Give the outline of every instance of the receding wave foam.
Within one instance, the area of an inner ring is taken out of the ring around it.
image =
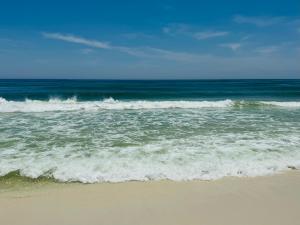
[[[108,110],[113,109],[117,110],[130,109],[163,109],[178,108],[189,109],[212,108],[221,108],[237,106],[239,107],[250,106],[266,106],[289,107],[300,107],[300,102],[288,102],[266,101],[234,101],[227,99],[228,100],[212,101],[182,101],[184,100],[176,101],[164,101],[166,100],[158,101],[148,101],[144,100],[132,101],[123,101],[115,100],[112,98],[105,99],[101,101],[77,101],[76,97],[71,98],[64,100],[56,98],[52,98],[47,101],[35,100],[27,99],[24,101],[9,101],[1,97],[0,98],[0,112],[36,112],[59,111],[68,111],[85,110],[89,111],[98,110]]]
[[[19,152],[15,152],[13,157],[9,157],[9,152],[3,153],[4,159],[0,160],[0,176],[5,176],[13,172],[18,171],[21,176],[33,178],[45,177],[52,178],[64,182],[77,181],[85,183],[106,182],[143,181],[168,179],[177,181],[192,180],[198,179],[203,180],[213,180],[228,176],[245,177],[250,177],[274,174],[280,171],[292,169],[300,169],[300,156],[299,151],[286,153],[282,152],[265,152],[270,145],[276,148],[280,146],[272,140],[267,140],[263,143],[257,144],[256,148],[257,154],[251,149],[255,146],[255,140],[245,143],[247,146],[240,146],[224,142],[218,143],[221,139],[214,138],[218,145],[208,140],[207,151],[203,151],[202,146],[191,146],[198,144],[194,142],[190,145],[186,145],[182,146],[180,142],[176,141],[146,145],[141,147],[125,147],[117,149],[102,149],[102,152],[95,152],[91,157],[86,157],[82,149],[80,154],[74,152],[69,148],[63,149],[46,154],[32,152],[27,156]]]

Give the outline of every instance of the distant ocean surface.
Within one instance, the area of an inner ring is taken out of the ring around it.
[[[14,173],[33,178],[45,177],[64,182],[77,181],[86,183],[101,182],[118,182],[134,180],[142,181],[168,179],[177,181],[198,179],[209,180],[230,176],[238,177],[267,175],[291,169],[300,169],[300,80],[201,80],[155,81],[71,80],[0,80],[0,178]]]

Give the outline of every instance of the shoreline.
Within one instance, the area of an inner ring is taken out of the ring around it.
[[[68,184],[60,183],[32,187],[24,190],[13,190],[0,193],[0,224],[15,225],[38,225],[42,224],[73,225],[85,224],[89,225],[98,224],[160,224],[164,225],[173,224],[217,224],[240,225],[253,224],[269,225],[296,224],[300,219],[300,171],[290,171],[270,176],[236,178],[238,177],[228,177],[213,181],[182,181],[178,182],[170,180],[142,182],[135,181],[118,183],[104,183],[88,184],[72,183]]]

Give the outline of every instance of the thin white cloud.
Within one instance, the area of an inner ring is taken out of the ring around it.
[[[210,55],[199,54],[195,53],[183,52],[169,50],[157,48],[149,47],[132,48],[122,47],[115,47],[114,49],[127,53],[127,54],[142,58],[155,59],[161,59],[180,62],[191,63],[199,61],[204,59],[205,58],[210,57]]]
[[[191,27],[189,25],[182,23],[172,23],[162,28],[162,32],[165,34],[173,36],[179,34],[190,34],[190,31],[189,31]]]
[[[41,34],[46,38],[50,39],[54,39],[68,42],[85,45],[91,47],[105,49],[109,49],[112,47],[108,44],[110,43],[100,41],[92,40],[87,39],[69,34],[54,33],[50,33],[44,32]]]
[[[169,27],[163,27],[162,30],[162,32],[166,34],[170,34],[171,30],[171,28]]]
[[[133,56],[140,57],[149,57],[149,55],[145,49],[146,48],[132,48],[121,46],[117,46],[113,47],[113,50],[116,50]]]
[[[271,54],[278,51],[280,48],[279,46],[267,46],[265,47],[261,47],[254,50],[256,52],[262,54]]]
[[[229,32],[225,31],[205,31],[201,32],[197,32],[193,35],[196,39],[201,40],[212,38],[225,36],[229,34]]]
[[[258,17],[251,17],[240,15],[236,15],[233,19],[234,22],[241,24],[251,24],[260,27],[265,27],[273,25],[284,22],[285,21],[285,17],[268,17],[264,16]]]
[[[241,41],[245,41],[248,40],[254,36],[255,35],[245,35],[247,36],[243,36],[241,39]]]
[[[155,37],[152,35],[140,32],[135,32],[137,33],[125,33],[121,35],[123,37],[130,40],[137,39],[150,39]]]
[[[224,44],[220,44],[221,47],[228,48],[232,50],[232,51],[236,51],[243,45],[240,43],[226,43]]]
[[[180,52],[168,50],[156,48],[145,48],[144,51],[146,51],[148,53],[148,57],[157,58],[167,59],[167,60],[183,62],[191,63],[198,62],[204,59],[210,58],[211,57],[210,55],[198,54],[196,53]]]
[[[166,34],[167,35],[174,36],[181,35],[191,37],[199,40],[203,40],[213,38],[225,36],[229,34],[231,32],[225,31],[211,30],[201,31],[197,31],[197,28],[191,25],[182,23],[172,23],[162,28],[162,33]]]
[[[58,40],[68,42],[79,44],[94,48],[106,49],[110,50],[114,50],[128,54],[134,56],[144,58],[150,58],[163,59],[175,61],[188,62],[194,62],[206,56],[199,54],[180,52],[168,50],[157,48],[145,47],[133,48],[122,46],[114,46],[104,42],[94,40],[90,40],[85,38],[69,34],[67,35],[59,33],[41,33],[46,38]],[[92,49],[84,50],[85,53],[90,53]]]
[[[81,51],[82,53],[87,55],[94,52],[94,50],[89,48],[84,48],[86,49],[81,49]]]

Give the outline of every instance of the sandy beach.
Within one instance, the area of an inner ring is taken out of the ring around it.
[[[64,225],[125,224],[160,224],[164,225],[185,224],[201,224],[210,225],[215,224],[242,225],[267,225],[298,224],[300,220],[300,173],[295,171],[272,176],[249,178],[226,178],[215,181],[200,181],[180,182],[164,181],[142,182],[109,183],[91,184],[87,185],[79,184],[50,185],[46,187],[31,187],[33,189],[4,191],[0,195],[0,225],[54,225]]]

